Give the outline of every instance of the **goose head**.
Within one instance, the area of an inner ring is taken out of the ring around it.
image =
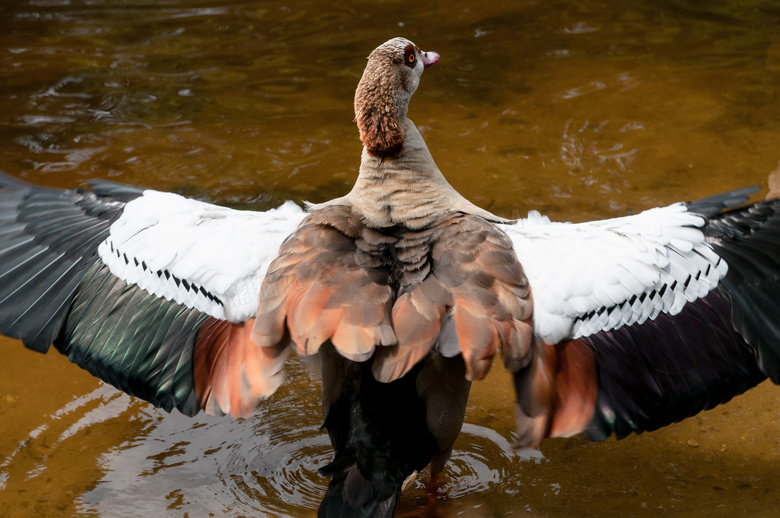
[[[359,130],[361,141],[370,155],[384,159],[397,157],[403,149],[404,138],[403,125],[406,118],[410,98],[417,89],[423,70],[435,64],[440,58],[436,52],[424,52],[412,42],[404,38],[396,37],[376,48],[368,57],[368,62],[356,91],[354,105],[356,122]]]

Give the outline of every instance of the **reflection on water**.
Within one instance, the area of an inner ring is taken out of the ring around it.
[[[286,199],[320,201],[346,193],[356,176],[360,146],[352,119],[352,94],[370,49],[399,34],[443,55],[439,64],[427,72],[409,110],[443,172],[473,202],[510,217],[537,208],[557,220],[609,217],[764,181],[780,157],[780,9],[773,2],[613,1],[607,0],[421,3],[336,1],[320,7],[304,1],[197,0],[5,0],[0,7],[0,169],[45,185],[73,187],[95,176],[242,207],[269,208]],[[6,359],[0,367],[0,516],[255,516],[312,516],[326,484],[316,471],[331,455],[320,425],[317,382],[295,362],[286,385],[247,421],[166,415],[101,385],[56,355],[39,356],[8,340],[1,340]],[[540,453],[511,451],[511,389],[506,376],[497,371],[473,390],[465,429],[433,499],[424,473],[401,501],[406,516],[606,515],[656,516],[658,512],[767,515],[780,509],[776,391],[767,384],[728,405],[659,432],[595,445],[580,438],[547,442]]]
[[[303,386],[286,385],[272,398],[262,403],[252,418],[236,422],[205,416],[189,419],[179,415],[162,418],[156,410],[147,410],[145,417],[153,421],[144,434],[103,456],[102,461],[107,472],[95,487],[82,496],[79,507],[81,511],[109,515],[117,508],[132,516],[190,515],[197,516],[212,513],[219,516],[302,516],[318,506],[326,482],[315,470],[330,460],[331,452],[327,436],[319,431],[319,406],[317,388],[297,361],[293,361],[288,374],[306,382]]]

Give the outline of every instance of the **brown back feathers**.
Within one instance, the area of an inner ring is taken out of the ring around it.
[[[479,217],[455,213],[432,227],[421,231],[377,230],[363,225],[348,206],[333,205],[322,209],[307,217],[296,232],[282,246],[278,257],[271,265],[265,279],[252,337],[260,346],[276,346],[290,340],[301,354],[315,354],[323,342],[330,340],[341,355],[355,361],[364,361],[374,355],[373,372],[378,381],[388,382],[400,378],[436,347],[444,357],[464,356],[467,379],[483,378],[490,366],[493,354],[501,347],[508,366],[514,370],[524,367],[530,360],[532,302],[528,284],[506,235]]]

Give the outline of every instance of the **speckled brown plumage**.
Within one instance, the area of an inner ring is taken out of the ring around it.
[[[376,157],[387,158],[394,158],[403,150],[404,136],[402,122],[406,117],[410,97],[416,89],[419,81],[412,68],[404,66],[407,44],[399,38],[396,44],[384,45],[377,48],[368,56],[368,63],[356,91],[354,103],[355,111],[355,118],[359,131],[361,140],[369,153]]]

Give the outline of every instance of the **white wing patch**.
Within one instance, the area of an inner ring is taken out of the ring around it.
[[[676,204],[668,207],[652,209],[633,216],[578,224],[552,222],[535,212],[529,213],[529,217],[512,225],[500,225],[513,241],[515,251],[530,281],[534,299],[534,321],[536,334],[552,345],[566,338],[576,338],[652,319],[662,312],[676,315],[686,303],[705,296],[726,275],[727,265],[706,242],[700,229],[705,223],[704,217],[688,212],[684,204]]]
[[[255,315],[259,298],[261,283],[269,265],[276,256],[283,240],[295,230],[306,214],[300,207],[289,201],[277,208],[264,212],[239,211],[189,199],[175,194],[146,190],[143,195],[127,204],[122,215],[110,228],[110,236],[97,248],[100,257],[114,275],[153,294],[202,311],[214,317],[234,322],[242,322]]]
[[[516,253],[530,281],[533,292],[535,330],[548,344],[654,319],[661,311],[674,315],[687,303],[705,296],[726,275],[727,265],[703,239],[704,217],[688,212],[682,203],[622,218],[577,224],[553,223],[536,212],[512,225],[499,225],[512,239]],[[185,198],[177,195],[150,190],[127,204],[121,217],[110,227],[110,235],[98,248],[99,255],[114,275],[153,294],[195,308],[217,318],[242,323],[255,314],[264,275],[285,238],[294,232],[307,213],[291,201],[266,212],[237,211]]]

